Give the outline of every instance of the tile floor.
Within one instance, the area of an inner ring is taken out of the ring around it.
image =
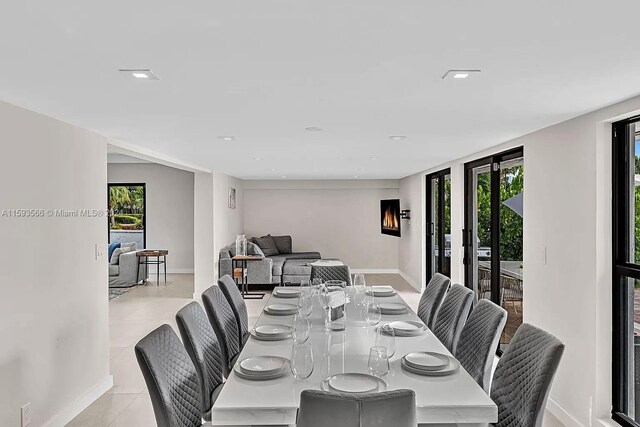
[[[159,287],[152,280],[145,286],[137,288],[109,302],[110,320],[110,370],[114,380],[114,387],[70,422],[67,426],[134,426],[138,427],[155,426],[155,420],[150,399],[136,360],[133,348],[137,342],[149,332],[165,322],[178,331],[174,314],[190,301],[193,293],[193,275],[179,274],[169,274],[166,285],[161,279]],[[379,275],[367,275],[367,284],[392,284],[415,311],[421,295],[398,275]],[[261,300],[246,300],[250,326],[256,321],[268,297]],[[563,426],[550,414],[546,414],[544,427]]]

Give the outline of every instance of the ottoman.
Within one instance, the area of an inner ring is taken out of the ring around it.
[[[282,284],[289,282],[299,284],[303,280],[310,280],[311,268],[310,263],[317,261],[316,259],[287,259],[282,268]]]

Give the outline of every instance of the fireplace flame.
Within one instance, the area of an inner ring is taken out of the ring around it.
[[[391,207],[388,207],[385,212],[383,218],[382,224],[383,228],[391,230],[397,230],[399,229],[398,218],[396,214],[395,216],[392,210]]]

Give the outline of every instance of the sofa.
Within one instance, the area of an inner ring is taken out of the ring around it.
[[[114,288],[130,287],[136,285],[138,282],[138,258],[136,255],[137,250],[134,245],[134,249],[128,252],[119,254],[116,263],[111,262],[113,254],[109,250],[109,263],[108,267],[109,281],[109,287]],[[139,276],[140,282],[146,280],[147,276],[147,265],[141,265]]]
[[[317,252],[293,252],[291,236],[267,236],[248,238],[247,247],[247,255],[259,255],[263,259],[247,262],[247,279],[249,284],[270,284],[277,285],[288,282],[298,283],[303,279],[309,279],[311,272],[310,263],[321,259],[321,254]],[[219,278],[229,273],[233,278],[231,258],[235,255],[235,243],[220,250],[219,259]]]

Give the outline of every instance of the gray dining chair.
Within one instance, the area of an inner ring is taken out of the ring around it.
[[[360,395],[327,392],[316,390],[304,390],[301,394],[296,427],[374,427],[378,426],[411,427],[416,427],[416,408],[414,391],[401,389],[385,392]]]
[[[139,341],[135,347],[135,354],[150,396],[158,427],[193,427],[202,425],[201,410],[201,395],[197,372],[187,352],[172,328],[168,325],[164,324],[150,333]]]
[[[418,316],[426,326],[432,330],[436,320],[438,311],[451,284],[450,280],[448,277],[436,272],[427,285],[422,295],[419,303],[417,312]]]
[[[248,328],[248,313],[246,304],[238,287],[234,280],[229,275],[225,275],[218,280],[218,284],[230,304],[238,325],[241,343],[244,345],[250,336]]]
[[[223,354],[219,342],[206,314],[198,302],[191,302],[176,313],[176,320],[183,344],[195,367],[198,377],[200,386],[202,407],[202,416],[206,421],[211,419],[210,411],[223,386]]]
[[[227,379],[234,365],[241,350],[241,345],[237,323],[231,307],[228,302],[222,290],[217,286],[212,286],[203,292],[202,297],[204,307],[210,322],[221,345],[223,356],[223,375]]]
[[[553,379],[559,365],[564,349],[564,344],[551,334],[530,324],[524,323],[518,329],[503,353],[497,365],[494,377],[490,395],[498,407],[498,421],[494,426],[501,427],[541,427],[547,400]]]
[[[491,374],[494,358],[507,318],[507,312],[501,307],[486,299],[481,299],[473,309],[460,335],[455,356],[462,366],[486,392],[490,393]]]
[[[474,292],[471,290],[459,284],[454,284],[447,293],[437,315],[436,322],[433,328],[433,333],[444,345],[452,354],[455,354],[460,335],[468,317],[474,298]]]
[[[315,279],[321,279],[323,282],[327,280],[340,280],[345,281],[348,287],[352,285],[350,270],[349,266],[345,265],[341,265],[339,266],[312,266],[311,271],[310,280],[312,281]]]

